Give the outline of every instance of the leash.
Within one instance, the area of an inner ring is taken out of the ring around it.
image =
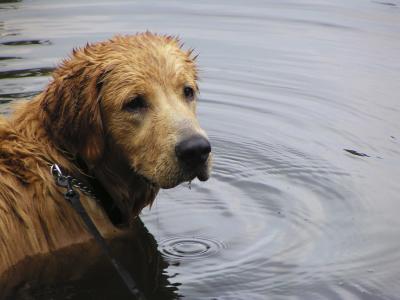
[[[145,298],[138,288],[134,280],[130,275],[111,254],[110,250],[107,244],[92,220],[82,204],[80,200],[79,193],[73,188],[76,187],[85,194],[90,196],[97,201],[92,191],[76,179],[71,176],[62,174],[60,167],[56,164],[51,164],[50,171],[54,178],[57,185],[67,189],[67,190],[64,194],[65,199],[69,202],[85,224],[89,232],[100,247],[103,253],[108,257],[110,261],[132,295],[136,297],[139,300],[145,300]]]

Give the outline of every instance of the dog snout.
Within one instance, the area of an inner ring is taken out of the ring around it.
[[[185,139],[181,141],[176,145],[175,150],[178,160],[187,165],[194,167],[204,164],[207,160],[211,151],[211,146],[208,140],[204,137],[199,135],[195,135]]]

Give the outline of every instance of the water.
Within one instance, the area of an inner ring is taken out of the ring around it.
[[[400,299],[400,66],[400,0],[370,1],[365,0],[333,1],[316,0],[280,1],[145,1],[38,1],[0,1],[0,113],[9,114],[11,103],[39,92],[49,80],[49,71],[76,46],[108,38],[116,33],[131,33],[146,30],[180,35],[187,45],[197,49],[201,70],[199,118],[211,139],[215,156],[215,166],[212,178],[206,183],[192,182],[191,189],[185,184],[173,190],[162,191],[152,209],[145,209],[141,218],[147,228],[141,227],[130,242],[117,242],[115,247],[125,265],[132,271],[150,299],[253,299]],[[93,249],[74,264],[61,265],[56,273],[46,270],[48,258],[38,258],[32,273],[16,293],[22,299],[128,299],[123,286],[109,265]]]

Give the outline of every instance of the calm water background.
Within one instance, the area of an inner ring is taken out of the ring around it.
[[[199,53],[201,98],[199,102],[199,119],[211,138],[215,158],[213,177],[206,183],[193,182],[190,190],[186,183],[174,190],[162,191],[152,209],[143,211],[142,221],[158,243],[157,253],[165,281],[149,289],[174,289],[171,296],[148,296],[157,299],[168,299],[181,296],[193,299],[400,299],[400,0],[373,1],[363,0],[333,1],[316,0],[248,1],[42,1],[0,2],[0,113],[10,113],[10,102],[37,94],[49,81],[49,71],[75,47],[93,41],[106,39],[117,33],[131,33],[147,30],[178,35]],[[47,296],[30,296],[36,298],[101,299],[103,294],[95,294],[107,282],[107,293],[123,289],[116,280],[108,282],[111,272],[98,283],[87,274],[72,281],[46,285]],[[61,296],[59,285],[69,287]],[[91,289],[90,298],[84,289]],[[133,251],[127,255],[138,255]]]

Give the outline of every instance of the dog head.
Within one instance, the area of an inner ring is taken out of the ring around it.
[[[211,147],[206,134],[199,124],[196,115],[196,105],[198,93],[196,65],[191,51],[183,51],[178,40],[172,37],[146,33],[130,36],[118,36],[108,41],[86,46],[82,49],[75,50],[71,58],[65,61],[54,73],[54,80],[45,93],[57,99],[53,101],[49,98],[42,103],[47,112],[49,121],[47,125],[53,133],[55,139],[70,152],[83,158],[88,165],[94,167],[106,160],[115,160],[122,161],[130,171],[142,177],[156,187],[171,188],[183,182],[197,178],[203,181],[209,178],[211,163]],[[112,162],[107,166],[112,169]]]

